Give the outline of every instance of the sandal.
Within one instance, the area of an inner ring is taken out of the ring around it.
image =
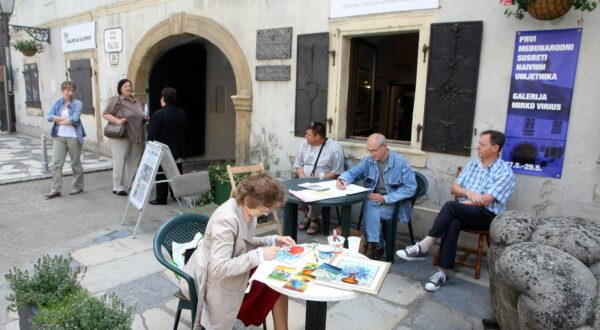
[[[298,223],[298,229],[303,230],[307,229],[309,226],[311,221],[310,220],[308,217],[304,217],[304,219]]]
[[[308,228],[307,233],[309,235],[313,235],[317,233],[319,229],[319,219],[312,219],[311,221],[310,219],[310,224]]]

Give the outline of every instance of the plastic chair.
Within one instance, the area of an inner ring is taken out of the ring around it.
[[[197,293],[195,283],[192,277],[175,266],[167,259],[163,253],[162,248],[166,250],[172,259],[172,242],[183,243],[191,241],[198,232],[205,233],[209,218],[203,215],[188,213],[177,215],[167,220],[158,230],[154,238],[153,245],[154,254],[158,261],[168,269],[172,271],[188,283],[190,300],[186,299],[180,291],[176,295],[179,299],[173,330],[177,329],[182,309],[190,309],[191,313],[192,327],[195,321],[196,312],[198,301]]]
[[[394,261],[396,236],[397,230],[397,219],[401,200],[395,203],[392,220],[388,221],[381,221],[384,238],[386,242],[385,247],[385,251],[386,261],[393,263]],[[418,172],[414,171],[417,187],[414,195],[410,198],[413,206],[418,198],[424,196],[428,189],[428,182],[425,176]],[[412,214],[407,224],[412,245],[415,244],[414,234],[412,226]],[[362,221],[364,204],[363,202],[357,228],[359,231]]]
[[[253,165],[238,166],[234,167],[230,165],[227,165],[227,170],[230,181],[231,187],[231,195],[232,197],[237,185],[234,178],[234,174],[247,173],[264,173],[265,171],[264,167],[262,162],[257,163],[259,164]],[[273,217],[277,225],[277,233],[282,236],[282,228],[281,223],[278,217],[276,210],[272,210]]]
[[[186,197],[196,196],[208,192],[211,188],[210,184],[209,175],[207,171],[202,171],[200,172],[194,172],[181,175],[175,177],[169,181],[173,190],[173,194],[179,205],[182,212],[185,210],[179,198]]]

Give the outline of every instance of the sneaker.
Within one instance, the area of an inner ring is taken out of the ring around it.
[[[429,253],[423,253],[418,243],[414,245],[406,247],[404,250],[397,250],[396,254],[399,258],[410,261],[415,260],[421,260],[426,258],[428,254]]]
[[[442,284],[446,282],[448,278],[446,274],[442,271],[438,271],[433,275],[429,278],[429,282],[425,284],[425,290],[432,292],[439,290],[439,289],[442,285]]]

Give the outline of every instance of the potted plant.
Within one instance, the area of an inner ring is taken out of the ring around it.
[[[508,17],[513,16],[518,19],[522,19],[525,12],[528,12],[530,16],[540,20],[552,20],[564,15],[573,7],[578,10],[592,12],[597,6],[596,0],[500,0],[502,5],[512,7],[506,9],[504,13]],[[516,10],[511,6],[517,5]]]
[[[211,187],[213,187],[213,193],[212,191],[213,198],[213,202],[220,205],[221,204],[228,200],[231,194],[231,186],[227,170],[227,165],[234,165],[234,161],[224,161],[222,162],[214,162],[209,165],[208,169]],[[239,183],[239,182],[247,177],[250,173],[243,173],[239,174],[234,175],[235,182]]]
[[[80,267],[71,268],[72,257],[57,256],[51,257],[47,255],[36,261],[33,271],[31,274],[26,270],[22,270],[15,267],[4,276],[12,292],[6,298],[9,302],[7,308],[12,311],[17,311],[19,315],[19,323],[21,329],[31,329],[31,318],[36,314],[38,309],[47,306],[80,289],[79,275],[86,271]]]
[[[73,260],[71,256],[52,256],[46,255],[36,261],[32,272],[14,267],[4,276],[12,292],[6,298],[10,304],[6,307],[10,310],[18,312],[20,329],[32,329],[33,324],[35,328],[54,329],[76,328],[81,329],[130,329],[133,321],[133,309],[125,307],[116,296],[92,297],[87,290],[79,284],[85,272],[85,268],[71,266]]]
[[[20,40],[14,43],[13,45],[16,50],[20,51],[23,55],[28,56],[32,56],[36,54],[38,52],[42,52],[43,50],[43,46],[42,44],[37,42],[33,39],[29,39],[27,40]]]

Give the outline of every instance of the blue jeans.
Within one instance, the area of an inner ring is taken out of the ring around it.
[[[363,207],[363,216],[365,223],[365,238],[367,242],[377,243],[377,247],[383,247],[383,237],[380,222],[380,220],[390,221],[393,216],[394,208],[395,204],[387,205],[381,205],[377,202],[369,200],[365,200]]]

